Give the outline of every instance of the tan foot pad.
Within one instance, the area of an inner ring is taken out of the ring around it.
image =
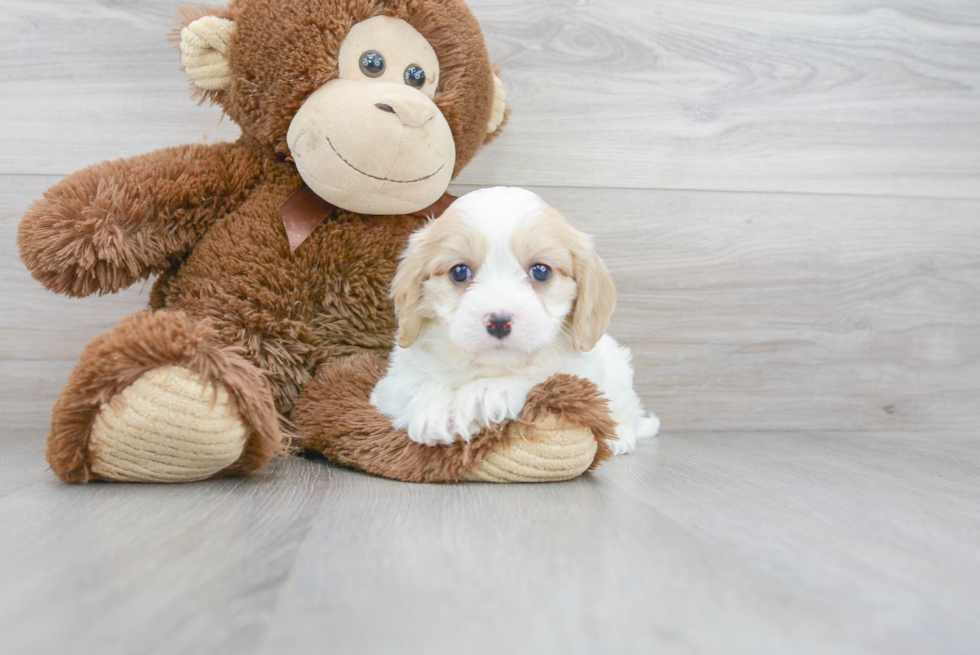
[[[182,367],[170,366],[150,370],[102,407],[94,422],[89,447],[91,471],[102,478],[116,481],[179,482],[205,479],[237,462],[245,445],[247,429],[226,389],[219,385],[208,385],[195,373]]]
[[[512,425],[512,438],[509,445],[489,453],[476,468],[465,473],[461,479],[465,481],[506,482],[536,482],[568,480],[579,476],[588,470],[594,460],[597,450],[597,443],[589,427],[560,427],[556,419],[550,417],[527,427]]]

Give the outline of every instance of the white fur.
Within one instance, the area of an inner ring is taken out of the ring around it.
[[[557,373],[568,373],[592,380],[608,400],[618,439],[609,444],[615,455],[634,451],[637,438],[655,436],[660,425],[656,417],[644,411],[634,390],[630,351],[605,334],[589,352],[575,352],[567,326],[579,280],[554,278],[551,293],[541,293],[512,249],[515,230],[547,207],[537,195],[521,189],[497,188],[473,192],[457,200],[447,212],[463,218],[466,228],[485,235],[488,246],[486,257],[463,292],[444,276],[423,281],[425,308],[429,315],[417,340],[409,348],[394,347],[386,375],[372,391],[371,403],[416,441],[428,445],[467,441],[488,425],[519,416],[531,388]],[[486,317],[492,313],[513,315],[512,332],[502,340],[487,333]],[[408,248],[418,247],[414,239]]]

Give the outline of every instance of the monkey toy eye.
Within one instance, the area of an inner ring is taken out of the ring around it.
[[[404,73],[405,83],[416,88],[420,88],[424,85],[426,77],[425,71],[420,67],[413,64],[406,68]]]
[[[535,281],[543,283],[549,281],[552,275],[552,271],[551,268],[543,264],[536,264],[530,267],[529,272],[531,276]]]
[[[449,276],[452,281],[457,284],[462,284],[469,281],[472,276],[472,270],[466,265],[461,264],[453,267],[449,272]]]
[[[360,62],[360,70],[367,76],[373,78],[379,77],[384,73],[386,65],[383,56],[376,51],[367,51],[361,55]]]

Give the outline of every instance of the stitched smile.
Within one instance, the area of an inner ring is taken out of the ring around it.
[[[367,173],[359,169],[352,164],[341,155],[330,139],[326,137],[328,143],[336,155],[346,164],[352,169],[361,174],[367,177],[382,181],[386,181],[396,183],[414,183],[428,179],[439,173],[443,169],[445,165],[441,165],[437,170],[430,174],[413,180],[397,180],[378,176]]]

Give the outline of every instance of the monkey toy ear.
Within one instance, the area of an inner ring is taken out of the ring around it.
[[[487,128],[487,137],[485,143],[488,143],[498,135],[506,122],[510,112],[506,105],[506,94],[501,80],[497,74],[495,69],[493,77],[494,77],[495,92],[491,115]]]
[[[231,20],[211,15],[207,15],[193,21],[180,31],[180,42],[181,62],[196,86],[205,91],[219,91],[229,88],[231,81],[228,54],[230,40],[235,28],[235,23]]]

